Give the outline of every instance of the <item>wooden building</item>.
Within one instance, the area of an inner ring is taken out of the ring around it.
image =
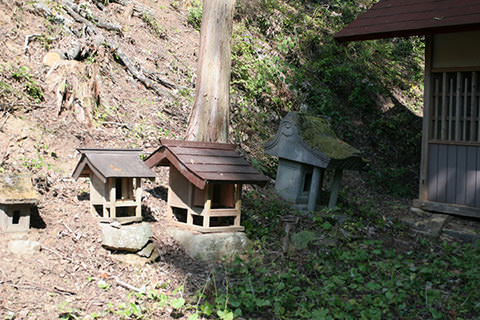
[[[480,2],[468,0],[382,0],[360,16],[348,26],[334,36],[339,42],[419,35],[425,37],[425,45],[424,111],[423,124],[422,155],[420,174],[420,186],[419,199],[414,202],[414,206],[430,211],[480,217],[480,113],[479,104],[480,86]]]
[[[110,149],[78,149],[81,155],[80,159],[72,175],[76,180],[80,177],[88,177],[90,180],[90,201],[92,214],[98,215],[101,222],[109,222],[114,220],[124,223],[142,221],[141,208],[142,185],[141,178],[155,179],[155,173],[147,167],[140,158],[140,150]]]
[[[14,175],[2,175],[0,178],[0,231],[7,232],[24,232],[29,230],[30,226],[30,220],[32,211],[38,203],[39,195],[34,189],[32,185],[29,177]]]
[[[333,209],[336,205],[343,170],[360,169],[363,165],[363,161],[358,150],[337,138],[330,126],[330,122],[326,119],[296,112],[289,112],[281,122],[275,137],[264,145],[266,153],[278,157],[279,161],[275,185],[275,190],[282,198],[295,204],[296,208],[314,210],[320,204],[319,195],[322,190],[326,170],[333,170],[334,174],[330,188],[328,207]]]
[[[189,141],[160,140],[161,146],[145,160],[146,165],[151,168],[158,166],[169,166],[168,210],[169,214],[176,223],[194,230],[202,232],[211,232],[240,231],[244,229],[240,224],[241,212],[241,193],[243,184],[253,184],[264,185],[268,180],[248,163],[236,150],[236,146],[232,144],[195,142]]]

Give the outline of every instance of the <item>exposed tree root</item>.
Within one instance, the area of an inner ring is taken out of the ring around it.
[[[113,58],[124,65],[130,74],[147,88],[152,90],[159,95],[166,96],[172,95],[168,90],[162,88],[162,86],[168,89],[176,89],[175,85],[161,78],[159,73],[148,71],[135,63],[121,48],[116,41],[110,39],[103,34],[100,29],[117,32],[121,35],[122,28],[119,24],[107,22],[93,15],[80,6],[70,1],[62,0],[58,2],[63,10],[53,10],[42,0],[32,2],[33,9],[31,11],[34,13],[50,19],[55,22],[64,26],[79,38],[83,38],[87,33],[95,36],[95,45],[104,45],[112,50]],[[92,51],[92,48],[85,48],[84,44],[79,43],[73,46],[69,51],[64,53],[66,58],[72,60],[79,60]],[[117,3],[123,6],[133,6],[133,13],[139,15],[152,15],[150,10],[130,0],[115,0],[111,2]],[[81,34],[73,28],[74,21],[83,25]],[[65,106],[63,102],[57,103],[59,107],[58,112],[61,113]],[[62,96],[69,94],[64,92]],[[25,44],[29,45],[27,39]],[[103,1],[96,1],[97,4]],[[93,48],[93,52],[97,49]]]
[[[136,79],[142,83],[148,88],[160,95],[170,95],[170,93],[164,89],[157,85],[155,83],[145,76],[141,69],[137,68],[130,58],[121,49],[115,42],[106,40],[106,44],[113,50],[115,59],[120,62],[124,64],[127,69],[132,75]],[[168,82],[164,82],[163,85]]]

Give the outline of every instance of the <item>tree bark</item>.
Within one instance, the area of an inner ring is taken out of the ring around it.
[[[203,0],[203,12],[200,36],[200,48],[197,75],[195,101],[190,116],[186,136],[186,140],[210,142],[227,142],[230,104],[229,98],[231,66],[231,48],[233,19],[235,0]]]

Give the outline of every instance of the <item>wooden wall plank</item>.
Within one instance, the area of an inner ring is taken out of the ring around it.
[[[449,83],[449,94],[448,113],[448,129],[447,140],[452,140],[454,139],[453,126],[454,122],[453,115],[453,92],[454,87],[453,82],[453,77],[451,77]]]
[[[446,116],[447,112],[447,73],[443,71],[442,76],[442,99],[441,120],[441,140],[446,140],[447,134],[447,126],[446,122],[447,120]]]
[[[447,173],[448,145],[439,145],[438,156],[437,182],[437,195],[438,201],[442,202],[446,202],[446,191]]]
[[[468,79],[469,78],[465,77],[464,91],[463,100],[464,100],[463,107],[463,117],[462,121],[463,123],[462,130],[463,128],[462,135],[462,139],[463,141],[467,141],[467,113],[468,93]]]
[[[478,171],[477,164],[477,153],[478,147],[471,146],[467,147],[467,159],[465,176],[466,180],[466,199],[465,204],[469,206],[475,206],[476,196],[477,192],[476,188],[477,169]]]
[[[479,142],[480,140],[480,120],[479,99],[479,93],[480,93],[477,89],[478,85],[478,72],[473,72],[474,76],[475,75],[474,79],[472,79],[472,83],[474,80],[474,87],[475,89],[473,93],[472,91],[472,100],[473,98],[472,104],[474,104],[475,114],[476,114],[476,118],[475,120],[477,128],[477,139],[474,141]]]
[[[461,139],[460,123],[461,111],[461,73],[457,71],[456,78],[456,92],[455,113],[455,141],[460,141]]]
[[[467,154],[466,153],[466,146],[456,146],[457,154],[457,160],[456,191],[456,204],[466,204],[466,183],[465,179],[466,165]]]
[[[456,186],[457,166],[456,162],[457,158],[456,150],[458,146],[452,145],[447,145],[447,167],[446,188],[446,203],[455,203],[456,199]]]
[[[435,144],[430,144],[429,147],[428,171],[428,176],[427,174],[428,180],[428,200],[433,201],[438,201],[437,185],[438,175],[437,177],[438,167],[438,149],[439,145]]]
[[[434,105],[434,113],[432,129],[432,138],[435,140],[439,138],[438,132],[439,114],[439,106],[440,108],[439,99],[439,86],[440,88],[439,80],[437,77],[435,80],[435,84]]]
[[[472,76],[471,97],[471,103],[470,108],[471,106],[470,115],[471,118],[470,123],[470,140],[472,141],[476,141],[476,139],[475,120],[477,116],[476,107],[476,96],[477,78],[477,74],[476,72],[472,72]]]
[[[475,171],[476,177],[476,188],[480,189],[480,148],[477,147],[476,150],[477,151],[476,158],[476,173]],[[480,208],[480,194],[476,194],[478,193],[476,189],[475,207]]]

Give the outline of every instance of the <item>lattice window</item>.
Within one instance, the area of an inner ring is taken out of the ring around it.
[[[480,79],[479,72],[474,71],[472,72],[438,72],[432,74],[432,85],[431,120],[430,141],[476,143],[480,143],[480,131],[479,118],[480,114],[479,105],[479,92],[478,87]]]

